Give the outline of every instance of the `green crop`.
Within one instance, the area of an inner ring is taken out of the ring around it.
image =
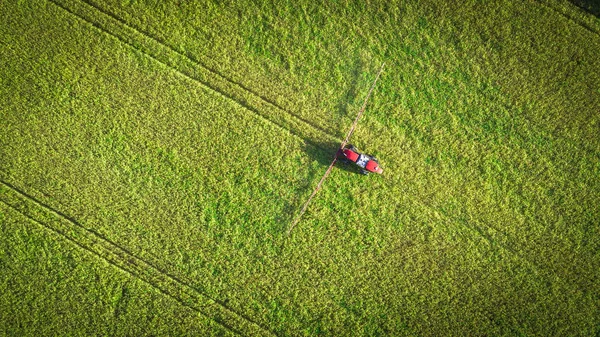
[[[5,335],[406,335],[597,335],[600,331],[600,207],[600,20],[567,2],[550,0],[450,3],[446,1],[336,1],[323,4],[307,1],[168,1],[26,0],[0,3],[0,205],[0,334]],[[378,157],[385,173],[363,177],[354,167],[338,164],[289,238],[285,232],[327,168],[353,120],[382,61],[387,65],[350,143]]]

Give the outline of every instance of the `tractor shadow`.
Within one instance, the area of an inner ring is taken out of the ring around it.
[[[307,142],[304,149],[311,159],[316,160],[320,164],[325,166],[329,166],[333,160],[339,148],[340,143],[334,142]],[[359,167],[352,163],[345,163],[338,159],[335,165],[334,170],[339,169],[356,174],[361,175]]]

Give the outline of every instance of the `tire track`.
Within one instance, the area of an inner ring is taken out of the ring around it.
[[[511,256],[516,260],[521,262],[524,268],[528,270],[531,275],[535,275],[532,281],[536,283],[549,284],[554,283],[568,289],[572,285],[560,275],[540,266],[526,257],[519,253],[518,246],[521,242],[502,230],[491,225],[477,221],[468,222],[458,217],[441,214],[437,211],[436,207],[421,201],[417,198],[409,198],[410,202],[417,207],[421,209],[423,213],[434,219],[438,219],[449,228],[462,228],[467,231],[460,230],[454,231],[457,235],[466,241],[472,243],[476,246],[480,244],[474,237],[481,237],[489,246],[490,250],[496,250],[502,255]],[[411,194],[408,190],[404,190],[408,196]],[[514,245],[508,245],[507,242],[514,242]]]
[[[91,229],[87,228],[68,215],[56,209],[1,178],[0,179],[0,202],[20,213],[33,222],[45,228],[58,234],[77,246],[102,259],[111,265],[145,282],[163,294],[175,300],[181,304],[211,319],[233,333],[246,336],[262,336],[269,335],[277,335],[267,327],[236,311],[217,299],[212,298],[201,290],[196,288],[183,278],[165,270],[150,261],[136,256],[126,248],[121,246]]]
[[[207,67],[189,56],[180,52],[154,37],[131,26],[113,14],[105,11],[83,0],[47,0],[52,4],[103,33],[116,39],[122,43],[154,60],[165,67],[237,104],[258,118],[308,143],[317,144],[334,141],[339,142],[338,136],[316,124],[309,121],[285,109],[263,96]]]
[[[566,280],[556,273],[550,275],[547,269],[539,266],[534,262],[519,253],[515,247],[509,246],[504,241],[511,238],[508,234],[491,226],[479,222],[469,223],[463,222],[460,218],[441,214],[436,209],[436,207],[421,201],[417,198],[409,198],[410,203],[421,209],[423,213],[434,219],[438,219],[449,228],[458,228],[454,232],[459,238],[476,246],[482,244],[475,239],[475,237],[480,237],[486,242],[490,250],[498,252],[498,255],[504,258],[513,258],[516,263],[520,263],[523,268],[532,276],[529,280],[535,284],[539,284],[545,287],[549,284],[557,284],[564,289],[569,289],[570,285]],[[510,324],[498,321],[493,318],[494,314],[487,310],[481,312],[492,324],[515,333],[515,328]],[[491,276],[488,274],[483,274],[478,277],[472,277],[464,283],[464,288],[468,289],[474,286],[479,282],[484,282]],[[460,294],[456,294],[448,298],[448,303],[456,302]],[[411,193],[405,190],[408,196]],[[486,232],[493,231],[493,233]],[[459,226],[462,230],[458,229]]]
[[[583,28],[596,35],[600,37],[600,32],[597,27],[593,27],[582,21],[577,19],[565,11],[556,8],[550,4],[543,0],[533,0],[534,2],[539,4],[544,7],[562,16],[568,20]]]
[[[114,37],[133,48],[147,55],[165,66],[169,67],[187,77],[194,80],[228,98],[232,99],[245,108],[256,114],[260,117],[276,125],[281,128],[285,129],[285,126],[283,126],[274,122],[249,106],[224,92],[214,88],[208,83],[203,82],[186,73],[182,70],[173,65],[168,63],[169,61],[164,62],[151,54],[136,46],[131,42],[127,42],[126,38],[120,37],[114,33],[96,24],[92,21],[85,18],[73,12],[57,3],[61,0],[48,0],[83,20],[107,34],[108,34]],[[493,246],[496,245],[506,252],[514,256],[529,265],[529,268],[534,269],[539,269],[539,267],[524,257],[520,256],[513,248],[504,246],[502,243],[496,243],[492,236],[488,235],[480,226],[475,225],[476,228],[470,228],[470,226],[463,224],[463,227],[472,232],[477,236],[481,236]],[[566,17],[575,23],[578,24],[575,20],[544,3],[535,0],[542,5]],[[183,57],[188,58],[191,62],[195,62],[189,57],[182,54],[168,46],[163,44],[166,47]],[[161,41],[151,37],[142,32],[136,30],[135,28],[128,26],[139,33],[162,44]],[[492,227],[484,225],[483,227],[494,231],[503,236],[507,234],[498,231]],[[424,208],[434,212],[435,214],[435,207],[421,203]],[[103,13],[112,17],[116,20],[127,26],[125,23],[110,14],[103,12]],[[562,281],[563,285],[566,282],[557,275],[555,276]],[[278,109],[279,107],[267,101],[265,102],[271,104]],[[539,277],[540,275],[535,271],[532,273]],[[226,80],[223,76],[215,72],[214,73]],[[448,220],[454,220],[450,217],[444,216]],[[93,253],[103,258],[104,257],[90,250]],[[230,81],[233,85],[239,85],[237,83]],[[592,30],[593,33],[598,34],[598,32]],[[246,90],[252,94],[255,94],[249,90]],[[208,71],[212,71],[209,69],[204,67]],[[296,137],[303,138],[295,134]],[[198,63],[200,67],[204,66]],[[33,221],[39,222],[32,218]],[[79,245],[75,240],[74,243]],[[97,10],[101,10],[94,6]],[[82,248],[87,249],[86,248],[80,245]],[[241,84],[242,89],[245,89]],[[65,235],[59,232],[62,235],[66,237]],[[93,6],[88,3],[86,2],[88,5]],[[289,130],[286,131],[294,133]],[[589,29],[589,28],[590,27],[583,27]],[[116,265],[119,268],[125,270]]]

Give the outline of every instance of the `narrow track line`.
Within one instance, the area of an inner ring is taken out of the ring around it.
[[[222,326],[229,331],[237,335],[243,335],[240,331],[225,323],[215,319],[208,314],[191,305],[179,296],[167,290],[153,282],[145,279],[143,276],[131,269],[123,266],[119,263],[114,261],[114,258],[102,254],[85,244],[69,236],[64,232],[52,227],[46,223],[39,221],[12,204],[8,203],[0,198],[0,202],[27,219],[43,228],[61,236],[64,239],[85,251],[104,260],[110,265],[146,283],[163,294],[173,299],[182,305],[191,309],[196,312],[201,314]]]
[[[233,81],[184,54],[163,43],[150,35],[128,25],[121,19],[86,2],[78,1],[81,7],[75,9],[66,4],[64,0],[47,0],[52,4],[97,29],[101,32],[116,39],[122,43],[154,60],[160,64],[193,81],[198,83],[225,98],[232,101],[253,114],[258,118],[306,142],[318,144],[318,139],[325,139],[331,141],[338,141],[338,136],[323,128],[285,109],[238,83]],[[307,126],[312,130],[307,137],[300,135],[308,130],[301,125]],[[84,13],[91,11],[105,17],[100,19],[89,13]],[[260,111],[264,110],[274,112],[270,115]],[[108,29],[111,25],[116,26],[117,29]],[[184,64],[177,64],[176,60]],[[108,22],[99,22],[103,19]],[[140,35],[137,38],[131,35]]]
[[[220,72],[212,68],[201,62],[189,53],[184,53],[169,44],[164,40],[147,32],[135,27],[117,15],[96,5],[88,0],[71,0],[74,1],[79,1],[91,7],[105,15],[110,17],[121,24],[146,37],[157,42],[166,48],[179,55],[186,58],[192,62],[195,63],[206,70],[218,76],[224,80],[240,87],[246,91],[258,97],[267,103],[279,109],[287,112],[295,117],[301,118],[283,108],[275,102],[249,88],[241,83],[235,81],[227,77]]]
[[[83,249],[99,257],[115,267],[145,282],[162,293],[172,298],[181,304],[203,315],[221,325],[228,330],[239,335],[277,335],[267,327],[253,320],[249,317],[230,308],[220,301],[211,297],[180,277],[168,272],[149,261],[134,255],[130,251],[98,233],[90,229],[86,228],[71,217],[37,199],[10,183],[0,179],[0,201],[29,219],[49,230],[56,233]]]
[[[409,197],[410,202],[422,209],[432,218],[438,218],[450,227],[457,227],[456,223],[467,231],[456,231],[457,235],[467,241],[475,244],[479,243],[474,241],[473,236],[478,236],[487,241],[491,250],[497,247],[498,251],[505,256],[512,256],[516,261],[520,261],[525,269],[535,276],[530,281],[543,285],[556,283],[563,287],[568,288],[569,283],[557,274],[553,274],[554,279],[549,278],[546,272],[540,271],[545,269],[540,267],[525,257],[521,256],[513,249],[496,240],[492,237],[484,234],[481,227],[488,228],[507,237],[510,237],[502,232],[492,227],[475,225],[471,226],[464,224],[456,218],[440,214],[436,210],[433,206],[428,205],[417,198]],[[499,323],[492,319],[487,311],[484,316],[497,326],[505,327],[512,331],[513,327],[504,323]],[[485,275],[481,278],[477,279],[470,279],[467,284],[469,288],[478,282],[485,280],[490,275]],[[448,301],[455,301],[458,296],[448,297]],[[406,195],[411,195],[407,190]],[[414,256],[416,254],[411,254],[410,257]]]
[[[133,48],[134,48],[146,54],[161,63],[166,65],[166,66],[170,67],[186,76],[191,78],[190,76],[184,73],[178,69],[163,62],[157,59],[153,56],[147,53],[142,50],[136,48],[136,47],[129,43],[124,41],[120,38],[114,34],[107,31],[95,25],[94,23],[87,20],[82,17],[79,17],[96,27],[124,42]],[[510,253],[514,255],[519,259],[525,261],[523,262],[527,262],[535,268],[532,269],[540,269],[536,265],[529,261],[525,258],[518,255],[509,248],[508,247],[504,247],[502,244],[496,243],[498,245],[505,251]],[[544,4],[536,0],[535,1],[540,3],[540,4],[553,10],[564,16],[572,21],[577,24],[579,24],[579,23],[575,21],[575,20],[560,12],[546,4]],[[488,238],[480,233],[480,230],[471,228],[468,227],[470,226],[465,226],[465,228],[469,229],[479,234],[476,235],[482,236],[485,239],[489,241],[489,238]],[[226,96],[226,94],[224,94],[216,90],[211,87],[213,90],[217,91],[223,95]],[[210,87],[210,86],[200,81],[203,85]],[[585,28],[589,30],[590,30],[588,26],[582,26]],[[598,34],[598,32],[591,30],[594,34]],[[425,207],[433,209],[429,206],[427,206],[423,204]],[[491,227],[488,228],[497,231]],[[452,218],[446,217],[447,219],[451,219]],[[512,106],[512,103],[508,105]],[[495,242],[489,242],[492,244]],[[50,0],[48,1],[55,2],[51,0]],[[188,57],[184,55],[183,55],[181,56]],[[536,275],[540,275],[538,274],[536,273]],[[156,40],[159,42],[161,41]],[[176,52],[178,51],[173,50]],[[531,266],[529,267],[532,268]],[[563,282],[564,284],[564,279]]]
[[[511,236],[492,226],[479,223],[484,226],[474,224],[471,226],[464,224],[457,218],[441,214],[432,206],[428,205],[415,197],[409,198],[411,202],[424,210],[433,218],[438,218],[447,223],[451,227],[456,227],[457,224],[468,231],[466,232],[457,232],[458,235],[462,237],[467,241],[475,243],[468,233],[469,232],[485,240],[489,244],[490,248],[498,247],[500,251],[522,262],[529,271],[539,279],[536,282],[543,280],[552,283],[557,281],[560,285],[564,286],[568,284],[561,276],[555,273],[553,275],[556,279],[549,279],[546,274],[545,269],[539,266],[525,257],[520,255],[515,249],[500,242],[491,235],[486,235],[484,229],[491,230],[506,238],[512,239]],[[406,195],[411,195],[407,190]],[[517,245],[521,243],[516,240],[510,241],[517,241]]]
[[[275,102],[260,94],[241,83],[233,80],[227,77],[220,72],[199,61],[199,60],[189,53],[185,53],[177,49],[162,39],[147,32],[135,27],[117,15],[96,5],[88,0],[71,0],[74,1],[79,1],[93,8],[103,14],[110,17],[121,24],[146,37],[151,40],[153,40],[180,56],[185,58],[201,67],[211,73],[218,76],[222,79],[241,88],[251,94],[261,99],[272,106],[287,113],[292,116],[299,119],[308,124],[324,132],[329,133],[329,131],[325,130],[318,126],[312,124],[296,114],[292,113]],[[51,1],[62,1],[60,0],[48,0]]]
[[[600,31],[597,30],[597,28],[594,28],[584,22],[580,20],[578,20],[567,13],[561,10],[555,8],[551,5],[541,0],[532,0],[532,1],[541,5],[562,16],[568,20],[585,29],[596,35],[600,36]]]

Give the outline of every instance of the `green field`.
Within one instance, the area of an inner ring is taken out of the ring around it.
[[[245,335],[405,336],[600,336],[600,19],[564,0],[492,1],[333,1],[321,6],[312,1],[0,0],[0,299],[0,336],[98,335],[103,336]],[[362,176],[351,166],[337,165],[289,238],[285,233],[331,161],[383,61],[387,64],[351,142],[381,160],[383,175]]]

